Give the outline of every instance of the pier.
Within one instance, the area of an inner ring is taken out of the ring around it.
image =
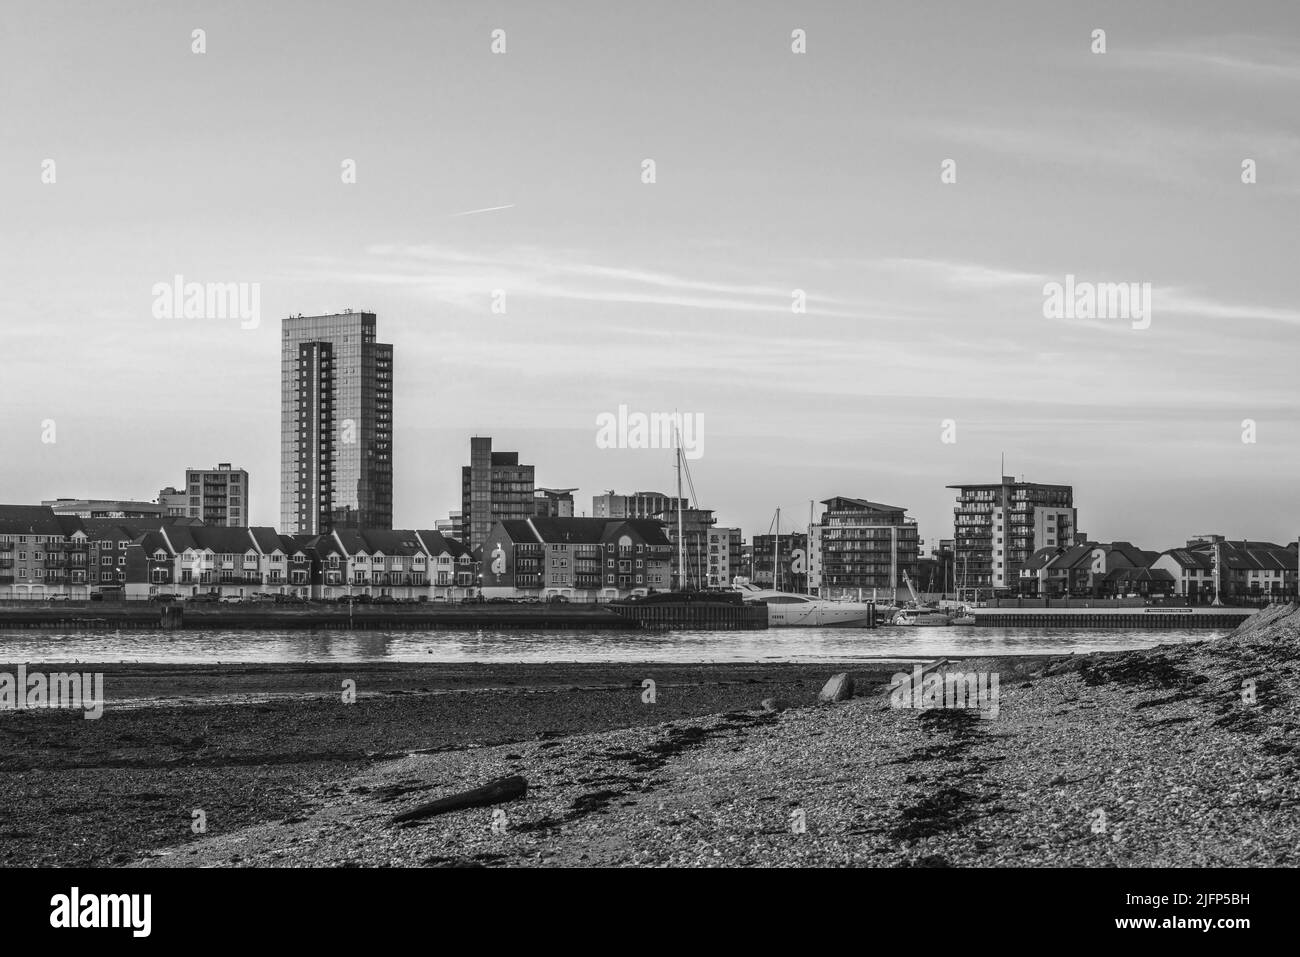
[[[549,630],[634,629],[638,624],[615,612],[607,605],[558,604],[554,605],[471,604],[463,605],[341,605],[321,603],[304,607],[219,606],[154,605],[142,602],[75,604],[65,602],[58,605],[0,605],[0,629],[87,630],[330,630],[385,631],[420,630]]]
[[[1095,607],[991,607],[970,609],[970,613],[976,618],[975,626],[986,626],[1016,628],[1090,628],[1111,630],[1188,629],[1234,629],[1259,610],[1253,608],[1152,606],[1137,607],[1117,605],[1106,606],[1099,602]]]

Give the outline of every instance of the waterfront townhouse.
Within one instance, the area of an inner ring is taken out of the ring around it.
[[[187,598],[203,593],[218,595],[222,597],[247,598],[262,591],[266,581],[262,570],[263,554],[248,527],[218,527],[169,525],[159,529],[176,558],[175,581],[177,593]]]
[[[312,557],[314,570],[312,596],[317,599],[332,600],[351,593],[348,581],[348,555],[331,533],[317,535],[296,535],[291,538]]]
[[[428,555],[414,530],[392,530],[335,528],[333,538],[346,558],[347,568],[346,581],[353,594],[375,597],[385,596],[401,600],[427,600],[429,595]]]
[[[1185,547],[1166,550],[1152,564],[1152,568],[1165,570],[1174,578],[1176,594],[1191,603],[1211,601],[1218,595],[1223,601],[1242,600],[1287,599],[1296,597],[1297,554],[1295,545],[1283,546],[1271,542],[1245,541],[1232,542],[1219,535],[1192,538]]]
[[[320,573],[314,555],[309,548],[295,537],[279,534],[275,529],[268,527],[252,527],[249,532],[262,558],[260,572],[264,582],[264,593],[275,595],[291,595],[306,599],[313,597],[314,578]]]
[[[161,529],[142,532],[127,550],[126,574],[128,599],[163,594],[177,594],[177,569],[176,557]]]
[[[1087,542],[1064,547],[1058,546],[1038,549],[1019,570],[1019,593],[1026,596],[1049,597],[1115,597],[1121,582],[1127,580],[1121,571],[1146,569],[1157,556],[1156,552],[1146,552],[1127,542],[1098,543]]]
[[[673,546],[662,523],[652,520],[613,520],[590,518],[537,518],[496,522],[492,527],[483,547],[481,566],[482,592],[489,597],[562,597],[577,601],[607,600],[669,589],[671,580]]]
[[[88,596],[88,544],[82,520],[75,516],[55,514],[49,507],[0,505],[0,599],[42,599],[57,596],[84,598]]]
[[[417,530],[415,534],[421,543],[428,558],[428,571],[430,582],[430,599],[435,600],[454,600],[469,596],[477,586],[477,564],[470,548],[461,541],[434,530]]]

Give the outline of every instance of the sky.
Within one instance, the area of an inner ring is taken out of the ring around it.
[[[379,340],[395,345],[394,522],[423,528],[460,506],[460,471],[476,433],[535,465],[539,486],[576,487],[579,514],[604,490],[672,490],[672,451],[598,447],[596,421],[605,412],[682,412],[703,423],[702,455],[690,464],[699,504],[748,535],[806,524],[809,502],[843,494],[906,507],[928,542],[952,536],[953,485],[1016,478],[1074,486],[1080,527],[1093,538],[1164,550],[1200,532],[1285,541],[1299,533],[1300,376],[1300,7],[1288,2],[995,3],[525,2],[18,3],[0,21],[0,502],[25,504],[60,496],[151,499],[191,468],[229,462],[249,470],[254,523],[275,525],[279,512],[279,319],[361,308],[378,313]],[[1045,284],[1076,282],[1150,284],[1150,326],[1122,317],[1045,317]],[[258,283],[259,319],[156,317],[155,283]]]

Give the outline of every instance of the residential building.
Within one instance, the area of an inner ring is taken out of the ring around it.
[[[392,527],[393,453],[393,346],[376,341],[376,314],[346,310],[341,314],[287,318],[282,321],[281,408],[281,530],[287,534],[321,535],[337,527],[387,529]]]
[[[708,557],[709,531],[717,524],[713,510],[690,507],[680,508],[681,533],[684,540],[685,572],[678,568],[681,554],[678,549],[679,523],[679,509],[674,507],[657,513],[652,518],[664,524],[666,534],[673,547],[671,559],[672,589],[702,589],[708,587]],[[738,550],[734,562],[739,565]]]
[[[247,526],[249,515],[249,475],[245,469],[233,469],[230,463],[220,463],[215,468],[207,469],[186,468],[185,494],[185,517],[202,520],[207,525],[233,527]],[[157,505],[170,515],[172,506]],[[164,495],[160,491],[160,501]]]
[[[707,529],[707,578],[706,583],[709,588],[730,588],[733,578],[745,574],[741,564],[742,533],[740,528],[714,526]]]
[[[1051,598],[1072,597],[1123,597],[1129,593],[1125,588],[1133,587],[1139,594],[1157,592],[1170,580],[1163,575],[1141,575],[1131,574],[1147,569],[1157,557],[1158,553],[1141,550],[1131,543],[1122,541],[1109,543],[1087,542],[1063,547],[1059,545],[1039,549],[1019,569],[1018,591],[1021,595]]]
[[[927,554],[924,541],[920,542],[916,583],[918,592],[929,595],[945,595],[955,591],[956,583],[954,572],[954,544],[952,539],[941,539]]]
[[[159,491],[158,502],[164,515],[180,517],[189,517],[188,495],[186,489],[177,489],[170,486]]]
[[[578,601],[607,600],[669,589],[673,548],[661,523],[650,520],[620,520],[534,517],[522,520],[504,520],[494,523],[483,546],[481,567],[482,593],[490,597],[559,596]]]
[[[954,515],[955,572],[959,591],[1009,592],[1017,589],[1021,570],[1038,549],[1071,546],[1086,539],[1078,529],[1072,486],[1016,482],[1013,476],[1003,476],[1000,483],[952,485],[958,494]]]
[[[1283,546],[1271,542],[1249,541],[1228,541],[1221,535],[1195,536],[1185,547],[1168,550],[1151,563],[1151,568],[1167,571],[1175,581],[1175,594],[1193,603],[1220,600],[1226,603],[1271,599],[1294,599],[1297,593],[1297,553],[1295,543]]]
[[[482,546],[492,525],[499,521],[527,519],[535,514],[534,465],[520,465],[518,452],[493,452],[491,437],[472,437],[470,465],[462,467],[462,519],[461,538],[472,550]]]
[[[811,526],[811,565],[812,587],[820,597],[859,597],[870,591],[878,595],[882,589],[892,597],[907,596],[903,581],[905,574],[915,585],[918,568],[919,536],[915,520],[907,517],[905,508],[850,497],[836,497],[822,501],[825,509],[820,521]]]
[[[751,542],[750,565],[748,572],[751,582],[761,588],[771,588],[788,592],[806,593],[808,588],[808,535],[802,531],[778,535],[753,535]],[[774,576],[774,568],[780,571]]]
[[[87,579],[88,546],[82,520],[74,515],[56,515],[49,506],[24,506],[0,505],[0,599],[35,599],[57,594],[87,597],[89,589]]]
[[[534,514],[543,517],[574,517],[574,504],[573,493],[577,488],[562,489],[536,488],[534,502]]]
[[[617,494],[612,489],[601,495],[593,497],[592,517],[609,519],[622,518],[642,519],[651,518],[661,513],[674,511],[679,507],[689,507],[688,499],[673,497],[661,492],[635,492],[627,495]]]
[[[73,516],[85,519],[137,519],[158,517],[166,514],[166,510],[162,505],[157,503],[122,500],[100,500],[65,498],[42,501],[41,506],[51,508],[55,515]]]

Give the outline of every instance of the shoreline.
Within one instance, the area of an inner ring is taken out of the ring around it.
[[[1243,635],[1123,652],[949,659],[967,669],[998,671],[1004,700],[996,721],[965,720],[967,713],[890,708],[889,677],[920,658],[784,663],[315,663],[308,665],[105,665],[106,711],[98,722],[67,712],[0,713],[0,783],[11,798],[0,812],[0,865],[328,866],[569,866],[992,865],[1296,864],[1300,860],[1293,809],[1300,804],[1294,760],[1277,742],[1300,726],[1281,674],[1296,684],[1295,628],[1284,642],[1254,623]],[[493,807],[464,810],[400,828],[389,823],[394,812],[514,773],[530,782],[526,798],[502,806],[510,826],[493,834]],[[817,693],[833,671],[850,671],[856,697],[836,705],[817,705]],[[1260,672],[1260,709],[1236,709],[1242,670]],[[341,705],[338,686],[349,675],[357,684],[357,704]],[[1111,830],[1103,838],[1091,830],[1096,808],[1108,809]],[[807,833],[792,834],[786,816],[795,809],[807,815]],[[656,680],[656,703],[644,704],[642,681]],[[190,831],[196,809],[205,813],[207,833]],[[764,698],[783,699],[782,711],[763,710]]]

